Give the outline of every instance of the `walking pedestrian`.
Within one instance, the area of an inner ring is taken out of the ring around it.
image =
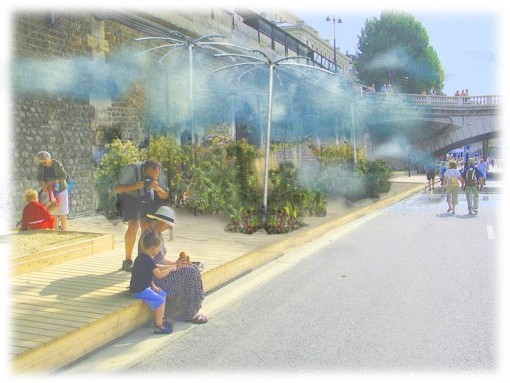
[[[463,190],[465,190],[468,208],[469,215],[477,214],[479,207],[479,180],[482,175],[480,171],[476,166],[476,158],[469,158],[468,165],[462,173],[462,177],[464,182]]]
[[[431,160],[427,163],[425,168],[426,170],[426,176],[428,184],[428,189],[433,191],[434,187],[436,172],[436,166],[435,162]]]
[[[458,197],[459,187],[460,183],[464,188],[464,182],[461,174],[457,167],[456,161],[450,161],[448,169],[445,171],[442,183],[442,187],[446,189],[446,194],[448,206],[447,212],[452,212],[452,214],[455,214],[455,207],[458,203]]]
[[[479,189],[482,190],[485,188],[486,184],[487,175],[488,169],[487,163],[483,157],[481,157],[479,161],[478,168],[482,174],[482,175],[480,178],[480,182]]]

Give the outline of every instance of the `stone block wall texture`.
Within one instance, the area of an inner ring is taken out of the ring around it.
[[[89,84],[83,83],[85,91],[78,89],[53,91],[46,86],[43,90],[38,89],[14,88],[12,94],[13,106],[12,133],[14,142],[11,183],[12,189],[12,226],[21,218],[21,211],[25,203],[21,196],[27,188],[40,189],[35,179],[37,166],[35,159],[36,153],[41,150],[49,151],[55,159],[61,161],[71,179],[76,180],[72,193],[71,217],[96,214],[97,199],[94,181],[94,172],[96,164],[93,160],[95,149],[105,146],[105,133],[113,127],[121,129],[123,139],[130,138],[137,142],[143,140],[141,129],[145,126],[145,94],[134,84],[123,96],[103,104],[96,104],[87,88]],[[144,35],[112,21],[105,21],[104,32],[96,26],[100,22],[88,12],[54,15],[55,23],[51,24],[50,13],[18,13],[14,15],[14,35],[13,58],[18,62],[31,63],[27,66],[13,67],[13,73],[21,82],[27,74],[20,71],[33,67],[44,68],[40,75],[58,79],[65,84],[72,72],[60,71],[61,66],[79,61],[88,62],[93,59],[92,49],[96,49],[95,42],[103,42],[104,62],[111,53],[134,42],[134,38]]]

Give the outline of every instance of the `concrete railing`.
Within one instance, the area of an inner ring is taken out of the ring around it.
[[[361,91],[361,98],[370,99],[383,102],[394,101],[415,104],[442,106],[460,106],[464,107],[468,106],[491,105],[502,105],[502,96],[493,95],[481,96],[453,96],[431,95],[422,95],[408,94],[392,93],[370,92]]]

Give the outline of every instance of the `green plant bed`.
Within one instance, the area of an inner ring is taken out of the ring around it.
[[[299,222],[296,215],[289,211],[289,209],[274,209],[265,217],[263,210],[262,212],[255,209],[247,209],[240,212],[233,212],[230,217],[231,222],[225,226],[225,231],[242,233],[247,234],[251,234],[263,228],[268,234],[279,234],[291,232],[305,226],[303,223]]]

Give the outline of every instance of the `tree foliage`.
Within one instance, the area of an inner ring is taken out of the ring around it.
[[[376,83],[377,92],[383,84],[391,83],[394,92],[418,94],[434,87],[437,92],[442,91],[444,81],[442,67],[438,56],[433,47],[429,45],[429,36],[423,25],[408,13],[393,11],[383,11],[379,19],[375,18],[367,19],[359,37],[357,54],[354,61],[359,80],[362,84],[369,85]]]

